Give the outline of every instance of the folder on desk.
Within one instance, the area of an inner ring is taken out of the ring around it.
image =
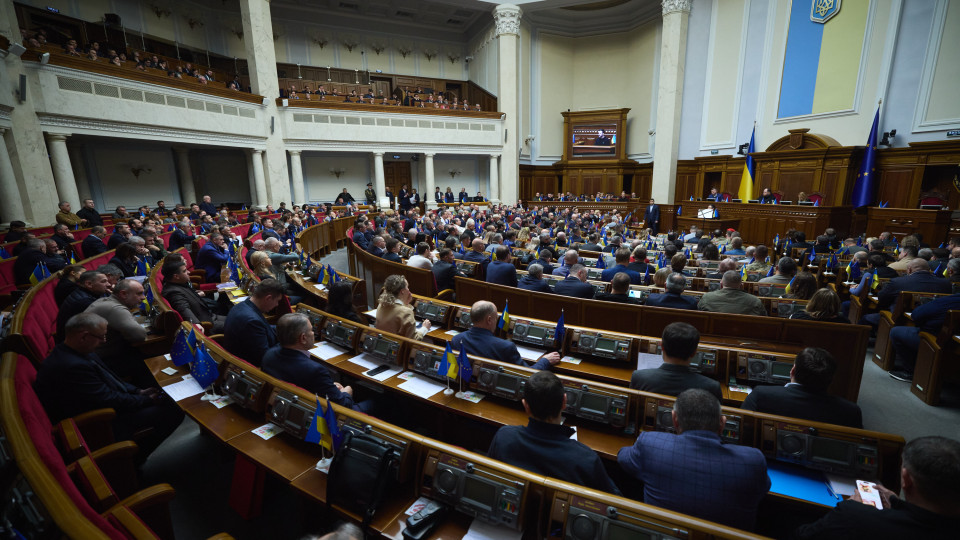
[[[805,469],[799,466],[773,462],[768,462],[768,475],[771,481],[770,492],[779,494],[830,507],[834,507],[841,499],[832,492],[827,480],[822,472]]]

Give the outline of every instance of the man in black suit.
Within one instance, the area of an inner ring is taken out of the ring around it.
[[[263,356],[267,350],[278,343],[275,329],[269,324],[263,314],[273,311],[279,304],[284,295],[284,286],[275,279],[268,277],[255,286],[250,297],[232,307],[225,323],[223,343],[226,350],[256,366],[260,366]]]
[[[612,143],[610,137],[606,135],[604,130],[599,130],[594,142],[594,146],[608,146]]]
[[[386,242],[386,253],[382,256],[385,260],[397,263],[402,263],[402,259],[399,253],[399,249],[400,243],[397,239],[393,238],[389,238]]]
[[[647,274],[648,264],[646,263],[647,253],[646,248],[641,245],[635,248],[632,253],[632,261],[627,265],[627,269],[637,273],[642,277]],[[650,271],[651,274],[655,272],[656,268],[651,268]]]
[[[381,258],[385,256],[387,252],[386,249],[386,243],[385,239],[381,236],[375,236],[369,245],[369,252],[374,255]]]
[[[465,277],[459,270],[456,265],[454,255],[452,249],[444,248],[439,251],[439,259],[431,268],[437,284],[438,290],[455,289],[455,276]]]
[[[486,270],[485,277],[486,282],[515,287],[518,285],[517,274],[516,268],[512,262],[512,257],[509,248],[501,245],[496,247],[494,251],[495,259],[488,266]]]
[[[275,238],[281,241],[283,240],[278,232],[274,229],[274,223],[273,219],[268,218],[263,220],[263,228],[261,231],[261,237],[264,241],[270,238]],[[173,250],[172,243],[173,237],[171,239],[171,251]],[[173,236],[177,235],[176,231]],[[190,241],[192,242],[192,238]]]
[[[547,283],[543,278],[544,268],[538,262],[534,262],[528,267],[527,274],[522,277],[519,281],[517,287],[521,289],[539,292],[551,292]]]
[[[210,195],[204,195],[202,198],[202,202],[198,205],[200,209],[205,212],[209,215],[216,215],[217,211],[216,207],[212,202]],[[187,200],[183,202],[188,202]]]
[[[892,307],[901,291],[951,294],[951,285],[948,280],[935,276],[930,270],[926,260],[918,258],[911,261],[907,267],[908,275],[892,279],[878,292],[878,310],[886,310]]]
[[[776,202],[776,199],[769,188],[763,188],[761,196],[758,201],[761,204],[772,204]]]
[[[460,204],[463,204],[468,201],[469,197],[469,196],[466,191],[465,188],[461,188],[461,190],[458,195],[458,200]]]
[[[643,303],[642,301],[629,295],[629,289],[631,282],[631,277],[625,272],[620,272],[615,274],[611,281],[611,293],[599,293],[595,295],[595,299],[598,300],[638,305]]]
[[[700,338],[700,334],[694,326],[684,322],[675,322],[666,326],[663,332],[661,345],[663,364],[656,368],[636,370],[631,377],[630,388],[650,392],[675,396],[688,389],[700,389],[708,391],[718,398],[722,399],[720,384],[715,380],[690,371],[690,362],[696,353]]]
[[[180,314],[182,318],[193,324],[208,322],[213,325],[209,334],[223,334],[225,318],[213,313],[202,296],[190,287],[190,276],[185,263],[182,259],[174,259],[164,263],[161,269],[163,280],[162,296],[168,301],[173,309]]]
[[[596,233],[592,233],[588,235],[588,242],[581,245],[579,249],[583,250],[597,252],[601,252],[603,248],[597,243],[599,239],[599,235]]]
[[[659,230],[660,212],[659,206],[655,204],[655,200],[651,198],[648,206],[645,211],[644,218],[645,226],[651,229],[652,234],[657,234]]]
[[[663,307],[678,309],[696,310],[698,306],[698,298],[690,296],[682,296],[687,281],[681,273],[672,273],[668,277],[665,283],[665,293],[661,294],[651,294],[646,301],[646,305],[650,306]]]
[[[131,234],[129,223],[116,223],[114,230],[107,243],[107,249],[115,249],[120,244],[126,242]]]
[[[808,347],[799,353],[790,372],[791,382],[783,386],[756,386],[740,407],[743,409],[845,426],[855,428],[862,428],[862,414],[858,405],[837,396],[828,395],[827,390],[833,379],[836,369],[836,361],[828,351],[820,348]]]
[[[553,293],[577,298],[594,299],[595,289],[592,284],[586,283],[587,275],[587,270],[585,266],[579,263],[571,265],[568,275],[561,281],[556,284]]]
[[[35,384],[37,394],[51,418],[54,422],[101,408],[112,408],[117,413],[112,422],[114,433],[118,440],[134,439],[138,444],[143,457],[147,456],[181,424],[184,414],[176,404],[157,388],[139,388],[123,381],[101,361],[94,351],[107,337],[107,320],[93,313],[83,313],[72,316],[66,323],[64,343],[57,344],[40,366]]]
[[[440,187],[436,187],[434,195],[435,203],[439,204],[445,202],[444,198],[444,194],[441,190]]]
[[[93,199],[85,199],[83,202],[83,207],[76,213],[80,218],[86,220],[86,226],[91,227],[103,224],[100,214],[96,211]]]
[[[78,286],[71,292],[60,306],[57,315],[55,340],[60,343],[63,339],[65,326],[68,320],[74,315],[81,313],[95,301],[112,291],[112,287],[107,276],[103,273],[98,271],[86,271],[79,276],[76,282]]]
[[[539,258],[531,263],[531,265],[536,264],[540,265],[543,273],[550,275],[554,271],[553,260],[553,252],[548,248],[542,248],[539,253]]]
[[[477,263],[481,265],[481,269],[485,273],[487,267],[490,262],[490,258],[487,257],[484,252],[484,246],[483,241],[479,238],[474,238],[471,244],[471,249],[464,254],[462,258],[463,260]]]
[[[30,277],[41,262],[46,266],[50,273],[54,273],[62,269],[66,266],[66,262],[63,258],[51,255],[47,255],[47,250],[44,239],[30,238],[26,244],[26,248],[19,255],[15,261],[13,267],[14,278],[17,285],[31,285]]]
[[[347,188],[343,188],[342,191],[335,200],[335,205],[346,205],[347,203],[351,203],[356,202],[354,198],[347,190]]]
[[[178,223],[176,229],[170,237],[168,245],[169,251],[174,251],[182,247],[187,247],[189,249],[196,237],[193,233],[193,225],[187,220],[185,219]]]

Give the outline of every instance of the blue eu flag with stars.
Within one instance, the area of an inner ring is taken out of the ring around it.
[[[181,328],[174,340],[171,352],[171,358],[175,366],[181,366],[194,361],[196,358],[196,339],[192,332],[189,335],[185,330]]]
[[[205,346],[201,343],[197,350],[196,359],[191,366],[191,373],[196,381],[202,388],[206,388],[215,382],[219,376],[218,366],[216,362],[207,350]]]

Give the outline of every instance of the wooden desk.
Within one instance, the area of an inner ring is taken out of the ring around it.
[[[896,237],[900,238],[916,232],[922,233],[923,237],[933,242],[934,239],[943,239],[948,235],[951,218],[951,210],[929,210],[898,208],[886,208],[868,207],[867,212],[866,235],[875,237],[884,231],[889,231]]]
[[[445,208],[455,208],[461,206],[466,206],[475,205],[479,207],[490,207],[491,203],[488,201],[480,201],[476,202],[470,201],[466,201],[463,203],[456,202],[450,203],[435,203],[438,207]]]
[[[696,217],[698,210],[704,209],[711,204],[716,208],[721,219],[739,219],[741,225],[738,229],[745,243],[769,245],[777,233],[782,235],[791,228],[803,231],[808,239],[813,239],[829,227],[834,227],[840,237],[847,237],[859,232],[851,230],[852,208],[848,206],[829,207],[825,206],[775,205],[768,204],[730,203],[706,201],[677,201],[677,205],[682,206],[682,214],[677,219]]]
[[[679,216],[676,218],[677,224],[677,229],[681,231],[688,231],[691,226],[696,226],[701,229],[709,232],[717,229],[724,231],[731,228],[736,230],[740,230],[740,219],[728,218],[702,219],[696,216],[696,212],[689,216]]]

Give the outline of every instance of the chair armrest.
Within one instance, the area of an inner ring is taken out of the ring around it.
[[[136,466],[136,459],[139,452],[138,445],[132,441],[120,441],[98,450],[91,452],[89,456],[98,466],[104,477],[120,498],[137,491],[139,487],[137,479]]]
[[[442,299],[453,298],[454,292],[456,292],[452,289],[445,289],[438,292],[434,298],[438,299]]]
[[[200,323],[204,331],[204,335],[208,335],[213,326],[213,322],[202,322]]]
[[[173,540],[174,536],[169,504],[175,494],[174,488],[168,484],[164,483],[148,487],[122,500],[119,504],[128,508],[132,511],[161,538]]]

